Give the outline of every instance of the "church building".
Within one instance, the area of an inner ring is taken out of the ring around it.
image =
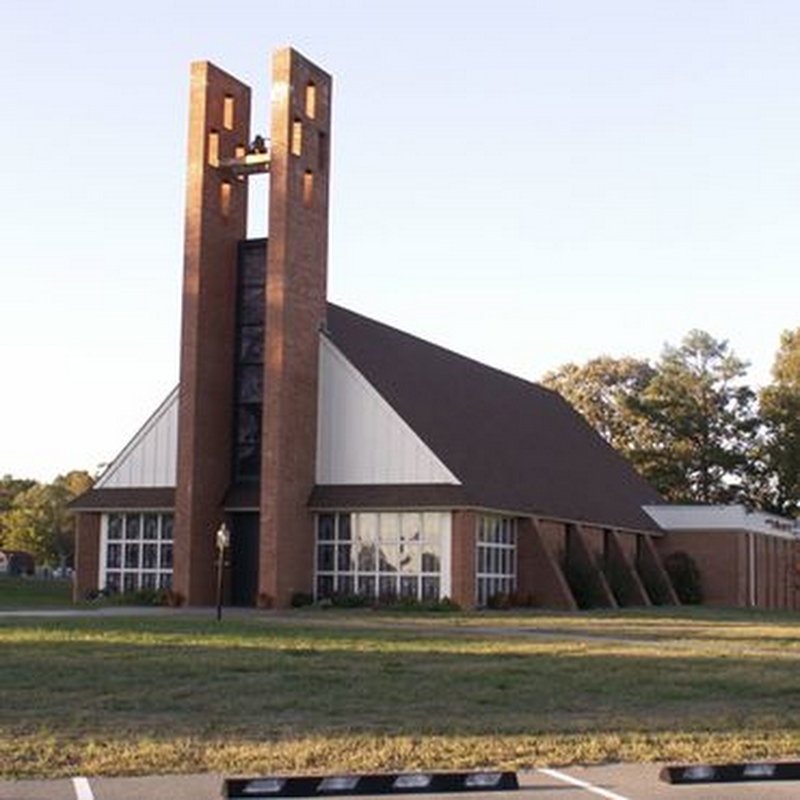
[[[330,76],[296,52],[286,48],[274,54],[270,137],[254,136],[250,129],[250,88],[206,61],[192,65],[186,206],[180,382],[84,496],[77,500],[76,592],[169,589],[177,602],[205,606],[215,602],[218,530],[224,524],[231,533],[225,568],[226,603],[285,608],[300,599],[358,595],[373,600],[452,600],[467,608],[509,601],[566,609],[678,602],[658,551],[666,531],[657,522],[661,497],[560,395],[328,302],[326,293],[332,85]],[[246,239],[248,177],[259,172],[269,174],[268,239]]]

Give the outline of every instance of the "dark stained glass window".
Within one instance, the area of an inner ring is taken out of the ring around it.
[[[266,255],[266,245],[263,240],[242,242],[239,249],[237,282],[236,345],[235,384],[233,474],[234,480],[257,480],[260,474],[261,460],[261,421],[263,402],[265,313]]]

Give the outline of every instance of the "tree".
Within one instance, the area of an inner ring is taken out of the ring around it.
[[[723,503],[748,501],[759,422],[755,405],[755,393],[742,381],[747,365],[730,350],[727,341],[718,341],[705,331],[695,330],[688,333],[679,347],[666,346],[656,367],[655,375],[639,398],[634,401],[634,407],[649,423],[656,434],[652,447],[639,455],[638,463],[644,474],[668,500],[675,502]]]
[[[4,546],[10,549],[22,550],[32,553],[38,562],[50,565],[63,564],[70,558],[74,550],[75,518],[68,508],[68,503],[91,486],[92,480],[87,472],[73,471],[57,478],[52,484],[42,484],[36,483],[26,490],[16,495],[4,517]]]
[[[22,492],[30,488],[36,484],[36,480],[15,478],[7,473],[0,480],[0,514],[9,510],[15,497]]]
[[[0,480],[0,546],[4,546],[4,538],[6,523],[6,516],[12,505],[15,498],[23,492],[29,489],[37,483],[33,480],[15,478],[7,473]]]
[[[646,419],[634,408],[633,399],[640,397],[656,373],[648,362],[632,358],[615,359],[605,355],[591,360],[582,366],[571,363],[546,374],[542,381],[543,385],[558,392],[616,449],[635,461],[635,454],[645,447],[652,433]]]
[[[764,428],[764,441],[762,457],[765,475],[762,503],[769,510],[789,516],[797,517],[800,506],[800,327],[792,331],[783,331],[772,371],[773,382],[760,392],[761,416]]]

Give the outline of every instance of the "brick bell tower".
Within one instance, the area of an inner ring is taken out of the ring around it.
[[[240,244],[246,239],[248,177],[255,173],[269,173],[268,258],[264,299],[264,337],[258,540],[258,596],[280,605],[288,605],[294,591],[310,591],[313,583],[313,518],[306,506],[315,478],[319,329],[324,324],[326,298],[331,77],[289,48],[275,52],[272,65],[271,140],[250,136],[250,88],[206,61],[192,64],[187,178],[175,530],[174,587],[190,605],[213,604],[215,588],[215,531],[226,518],[224,503],[233,481],[234,420],[236,376],[237,277]]]
[[[281,50],[273,58],[268,264],[266,286],[267,309],[266,320],[262,459],[261,464],[259,593],[280,606],[288,605],[295,591],[311,592],[314,566],[314,539],[313,518],[306,505],[315,482],[319,335],[325,319],[327,276],[330,114],[332,82],[328,75],[292,50]]]

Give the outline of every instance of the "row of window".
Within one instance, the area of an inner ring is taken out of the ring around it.
[[[107,519],[107,526],[106,533],[108,541],[118,541],[155,540],[159,539],[173,541],[173,520],[172,515],[149,512],[144,514],[134,513],[124,514],[120,513],[108,514]]]
[[[320,514],[317,519],[316,540],[315,589],[317,600],[344,594],[384,600],[399,598],[436,600],[449,596],[451,516],[445,512],[364,512],[356,513]],[[138,513],[130,512],[104,515],[101,585],[110,591],[171,588],[173,565],[173,514],[152,512]],[[478,605],[483,606],[495,595],[512,593],[515,589],[517,563],[515,519],[484,515],[479,517],[476,540],[476,584]]]

